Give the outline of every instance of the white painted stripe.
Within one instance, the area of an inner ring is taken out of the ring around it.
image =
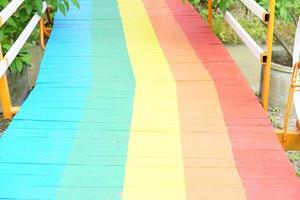
[[[231,26],[241,39],[247,46],[250,50],[260,62],[262,62],[261,55],[265,54],[265,52],[254,40],[244,29],[237,21],[232,15],[229,11],[226,11],[225,16],[224,18],[227,23]]]
[[[295,37],[295,41],[293,55],[293,63],[294,65],[299,62],[300,58],[300,17],[298,23],[298,24]],[[294,103],[296,111],[297,116],[300,121],[300,93],[299,91],[295,91],[294,96]],[[300,77],[298,73],[298,79],[297,77],[298,81]]]
[[[14,14],[14,13],[24,1],[25,0],[12,0],[0,13],[0,20],[1,18],[0,27]]]
[[[264,22],[265,22],[265,18],[264,20],[266,14],[268,14],[268,12],[255,1],[253,0],[239,0],[249,9],[259,18]]]
[[[0,61],[0,77],[2,77],[3,76],[10,65],[14,60],[28,39],[39,21],[41,17],[36,13],[32,18],[25,28],[16,41],[12,46],[4,57],[5,58]],[[47,5],[44,1],[43,6],[43,13],[44,13],[47,7]]]

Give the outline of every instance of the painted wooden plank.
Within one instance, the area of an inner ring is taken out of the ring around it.
[[[130,62],[128,57],[125,39],[123,33],[122,26],[116,1],[90,1],[92,22],[91,36],[93,40],[90,56],[92,64],[91,71],[93,74],[81,121],[78,127],[76,136],[73,143],[72,152],[67,163],[64,174],[61,179],[61,186],[58,191],[57,199],[93,199],[97,198],[104,199],[117,199],[121,197],[122,193],[125,173],[125,166],[127,154],[129,131],[131,119],[132,106],[134,90],[134,80]],[[89,135],[89,130],[92,131],[90,135],[95,135],[97,130],[100,135],[105,135],[106,139],[101,138],[97,139],[95,138],[93,142],[89,142],[83,138]],[[73,185],[80,189],[71,192],[67,191],[64,186]],[[76,169],[70,164],[79,162],[86,163]],[[107,27],[104,23],[102,27],[98,26],[106,20],[113,24]],[[82,174],[91,173],[86,178],[82,181]],[[87,191],[87,186],[100,189]],[[98,187],[108,188],[115,188],[112,190],[108,190],[104,191]],[[101,164],[91,168],[90,163],[96,163]],[[91,123],[91,121],[97,121],[101,123]],[[70,51],[70,55],[77,52]],[[84,52],[81,56],[87,56]],[[82,80],[78,85],[83,84]],[[76,47],[76,42],[73,46]]]
[[[64,172],[65,164],[69,156],[78,125],[76,121],[80,121],[82,111],[81,110],[84,106],[84,101],[89,91],[84,87],[81,91],[80,95],[75,96],[76,102],[77,110],[69,110],[73,118],[73,122],[60,122],[48,120],[41,121],[30,120],[14,119],[11,125],[0,140],[0,150],[1,154],[0,161],[1,165],[10,163],[15,166],[14,173],[8,173],[8,170],[1,171],[0,178],[0,183],[5,189],[0,191],[0,198],[33,199],[55,199],[61,176]],[[72,102],[72,98],[64,99],[65,96],[72,96],[71,92],[75,93],[72,89],[69,93],[66,87],[61,86],[60,95],[56,95],[55,89],[46,91],[49,85],[45,84],[39,84],[31,94],[33,98],[29,97],[22,107],[20,112],[20,116],[26,116],[25,113],[29,113],[33,110],[25,108],[29,105],[33,106],[37,101],[46,103],[48,98],[58,105],[60,100]],[[33,136],[35,131],[41,131],[40,136],[51,134],[51,130],[60,131],[60,137],[67,136],[67,140],[57,137],[52,140],[43,140],[37,141],[35,137],[23,137],[23,139],[17,139],[14,135],[15,131],[25,134],[29,132]],[[63,73],[62,66],[69,68],[73,66],[71,61],[61,57],[61,62],[56,58],[50,58],[45,55],[41,68],[54,63],[61,68],[53,73]],[[73,69],[83,73],[86,77],[90,77],[90,65],[91,67],[90,57],[85,59],[81,59],[76,62],[84,66],[79,70],[75,68]],[[28,174],[25,173],[28,168],[26,164],[31,164],[37,168],[35,177],[34,173]],[[47,107],[34,109],[45,114],[49,111]],[[58,27],[54,25],[52,33],[59,31],[64,27]],[[90,26],[90,19],[85,19],[85,28]],[[56,43],[54,36],[48,42],[48,44]],[[87,47],[90,43],[90,38],[83,41]],[[37,23],[39,18],[36,14],[34,18],[34,23]],[[13,56],[18,52],[14,52],[7,55]],[[46,171],[53,174],[49,175],[42,173]],[[24,42],[23,38],[20,42],[16,42],[17,45]],[[47,185],[50,187],[40,187],[37,185]],[[30,31],[27,31],[26,36],[30,35]],[[90,27],[85,33],[87,34],[91,29]],[[15,184],[17,181],[24,184]],[[18,46],[11,50],[17,50]],[[29,184],[25,185],[26,180]],[[41,74],[45,73],[41,70]]]
[[[126,37],[128,50],[136,80],[136,88],[133,115],[131,126],[128,154],[128,160],[126,166],[126,174],[122,199],[125,200],[138,200],[142,199],[147,200],[158,199],[183,200],[187,199],[185,186],[183,162],[181,151],[180,130],[176,88],[176,84],[174,80],[167,61],[162,51],[142,0],[132,0],[128,1],[118,0],[122,20]],[[142,158],[147,161],[145,165],[133,165],[130,163],[140,163]],[[170,157],[175,158],[174,160],[162,160]]]
[[[206,23],[190,5],[182,5],[180,1],[174,0],[165,0],[178,23],[185,33],[190,43],[194,48],[197,55],[201,60],[205,59],[204,65],[214,80],[215,86],[218,92],[224,119],[226,123],[232,146],[232,150],[236,161],[238,170],[248,199],[298,199],[300,188],[299,181],[275,134],[271,124],[253,92],[243,77],[242,73],[236,73],[237,66],[232,60],[228,62],[226,56],[222,57],[223,61],[217,57],[207,59],[207,54],[213,51],[217,54],[226,51],[224,45],[213,45],[216,39],[212,32],[207,31],[205,32],[201,31],[199,27],[207,26]],[[250,123],[236,120],[248,114],[252,110],[257,111],[257,118],[260,118],[263,124]],[[226,82],[220,78],[220,71],[227,74],[237,77]],[[211,127],[207,127],[201,126],[202,131],[199,133],[220,133],[215,131],[213,132]],[[202,37],[202,41],[200,46],[198,37]],[[280,187],[285,184],[285,188]],[[268,143],[264,142],[268,139]],[[200,48],[201,45],[205,46]]]
[[[92,0],[81,0],[81,10],[74,10],[73,5],[66,19],[60,14],[56,15],[55,24],[42,65],[37,85],[0,141],[0,199],[92,199],[159,199],[164,196],[173,199],[193,199],[193,195],[186,198],[184,176],[196,178],[194,186],[200,186],[194,192],[203,196],[212,197],[212,191],[202,185],[210,183],[216,195],[224,193],[224,185],[220,184],[221,180],[234,187],[233,195],[237,195],[233,181],[234,173],[233,163],[237,160],[242,179],[252,188],[246,187],[247,195],[263,194],[267,190],[269,196],[282,189],[282,183],[291,186],[288,191],[279,192],[289,197],[299,192],[292,186],[291,170],[283,158],[283,153],[270,131],[270,125],[251,90],[222,45],[199,18],[197,13],[183,6],[181,1],[173,0],[161,0],[155,4],[147,4],[154,7],[161,2],[169,3],[152,10],[156,20],[159,12],[165,13],[166,9],[175,15],[158,20],[158,24],[168,21],[168,25],[161,25],[161,31],[173,27],[165,36],[158,35],[141,0],[100,1]],[[181,137],[177,103],[174,99],[178,93],[177,89],[181,89],[181,95],[195,99],[180,105],[186,108],[181,114],[194,118],[187,121],[182,120],[185,137]],[[183,143],[188,144],[189,152],[185,158],[185,166],[190,168],[189,174],[182,173],[181,147]],[[224,142],[229,132],[231,144],[229,148]],[[210,152],[211,158],[199,156],[202,152]],[[170,72],[168,61],[178,70]],[[219,94],[204,93],[198,92],[215,90]],[[225,166],[221,169],[212,169],[211,165]],[[236,159],[223,152],[232,152],[231,146]],[[170,52],[172,59],[166,60],[166,52]],[[134,66],[136,77],[132,75],[131,62]],[[195,166],[202,166],[200,171],[195,174]],[[123,27],[127,30],[126,35],[130,40],[125,40]],[[131,122],[134,101],[134,107],[134,123]],[[165,43],[169,44],[171,48],[162,49]],[[122,9],[123,19],[119,14],[119,5]],[[127,47],[131,53],[131,61],[128,57]],[[158,38],[164,38],[163,43],[159,43]],[[216,103],[215,98],[221,98],[220,103]],[[130,154],[127,158],[128,140]],[[275,189],[269,187],[272,181]],[[131,130],[131,140],[127,134]],[[208,177],[208,181],[203,181],[203,177]],[[128,170],[125,176],[125,164]],[[275,179],[279,173],[280,179]],[[198,150],[192,149],[197,145]],[[218,112],[221,107],[223,113]],[[261,178],[262,171],[265,177]],[[173,72],[177,74],[175,79]],[[192,83],[186,83],[191,79]]]

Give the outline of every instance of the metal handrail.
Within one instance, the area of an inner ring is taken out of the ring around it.
[[[225,19],[227,22],[237,34],[240,38],[246,45],[255,56],[260,62],[262,64],[266,64],[267,59],[266,58],[267,54],[257,43],[245,30],[239,23],[232,15],[231,13],[227,11],[225,14]]]
[[[0,96],[1,104],[5,120],[6,119],[10,119],[20,109],[17,107],[12,107],[9,90],[6,76],[6,72],[9,67],[19,53],[22,48],[28,39],[38,23],[40,22],[40,40],[42,48],[44,48],[44,31],[43,18],[36,13],[31,19],[20,35],[15,42],[8,51],[4,57],[2,53],[1,43],[0,46]],[[11,17],[22,4],[25,0],[12,0],[0,13],[0,27],[4,25],[7,20]],[[46,13],[47,5],[44,1],[43,4],[42,13]]]
[[[4,25],[7,20],[11,17],[22,4],[25,1],[23,0],[14,0],[12,1],[1,11],[0,16],[0,27]]]
[[[295,37],[294,51],[293,56],[293,64],[300,63],[300,18],[298,21],[296,34]],[[298,120],[300,120],[300,92],[298,91],[294,91],[294,99],[296,112]],[[300,77],[298,72],[295,78],[295,83],[298,84],[300,83],[299,79]]]
[[[255,41],[238,22],[232,15],[229,11],[226,11],[224,18],[226,22],[230,25],[240,38],[260,62],[264,67],[263,87],[262,96],[262,103],[265,110],[267,111],[268,108],[270,81],[271,63],[273,47],[273,38],[275,18],[275,0],[269,0],[269,10],[268,12],[263,8],[254,0],[240,0],[243,4],[257,16],[263,23],[267,24],[267,33],[266,50],[263,50]],[[213,19],[212,4],[213,0],[208,0],[208,23],[210,27],[212,27]]]
[[[285,141],[286,139],[286,135],[288,131],[289,120],[291,115],[293,99],[294,99],[294,104],[298,120],[297,122],[297,126],[299,129],[300,109],[300,83],[299,79],[300,61],[300,18],[298,21],[297,28],[295,36],[294,48],[293,53],[293,70],[292,74],[291,81],[288,98],[286,108],[284,121],[283,126],[283,131],[284,135],[282,140]]]
[[[270,13],[268,12],[255,1],[253,0],[240,0],[248,9],[252,11],[252,13],[254,13],[259,19],[265,23],[269,23]]]

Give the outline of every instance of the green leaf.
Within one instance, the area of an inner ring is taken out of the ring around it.
[[[20,8],[19,15],[20,19],[22,22],[27,21],[28,14],[26,8],[24,9],[23,7],[21,10]]]
[[[5,36],[2,29],[1,31],[0,29],[0,43],[4,40]]]
[[[9,68],[9,69],[11,72],[15,72],[16,70],[16,61],[14,60],[11,64]]]
[[[16,21],[11,18],[9,19],[8,19],[7,23],[11,26],[15,27],[16,29],[18,27]]]
[[[66,16],[66,9],[64,4],[63,3],[59,3],[58,6],[59,9],[61,13],[65,16]]]
[[[67,10],[71,9],[70,8],[70,5],[68,0],[64,0],[64,4]]]
[[[31,55],[27,54],[21,57],[21,58],[23,62],[29,65],[31,65],[32,57]]]
[[[10,45],[5,43],[6,44],[2,44],[2,48],[4,51],[8,51],[10,47]]]
[[[32,5],[28,4],[25,4],[25,8],[28,15],[32,13],[33,7],[32,9]]]
[[[0,6],[3,7],[4,7],[9,4],[9,1],[7,0],[0,0]]]
[[[42,0],[34,0],[34,3],[37,11],[40,16],[44,15],[43,14],[42,11],[43,8],[43,4]]]
[[[21,72],[23,67],[22,62],[20,59],[17,59],[16,62],[16,68],[18,72]]]
[[[72,3],[78,8],[80,8],[80,4],[79,4],[78,0],[71,0]]]

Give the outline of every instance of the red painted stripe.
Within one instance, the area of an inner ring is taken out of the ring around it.
[[[291,200],[300,199],[300,183],[286,156],[279,143],[267,116],[250,88],[227,51],[223,45],[209,29],[207,25],[192,7],[183,3],[179,0],[165,0],[174,16],[189,40],[198,56],[215,81],[215,85],[217,89],[223,113],[229,132],[233,150],[239,173],[242,179],[245,190],[249,199],[293,199]]]

